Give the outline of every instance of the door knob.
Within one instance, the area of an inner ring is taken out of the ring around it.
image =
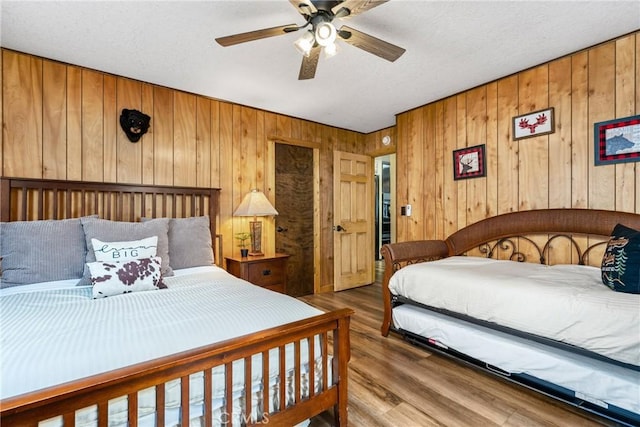
[[[344,232],[348,231],[343,227],[340,225],[336,225],[338,226],[334,226],[334,230],[339,232],[346,231]]]

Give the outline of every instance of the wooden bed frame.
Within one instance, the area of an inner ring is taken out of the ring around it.
[[[295,372],[300,373],[300,340],[305,339],[311,344],[314,337],[319,337],[322,349],[322,391],[310,390],[308,398],[302,398],[300,380],[295,383],[295,404],[286,408],[284,387],[280,388],[280,407],[268,415],[268,422],[273,425],[294,425],[332,408],[336,426],[347,426],[347,365],[350,357],[349,326],[352,309],[343,309],[188,351],[11,398],[0,401],[0,420],[2,425],[37,426],[39,421],[62,415],[65,427],[75,425],[75,411],[93,405],[97,405],[99,425],[106,426],[108,421],[108,400],[122,396],[129,396],[129,426],[137,426],[137,391],[156,386],[156,412],[157,425],[164,426],[164,382],[181,377],[181,425],[189,425],[189,374],[205,371],[205,385],[211,384],[211,368],[222,365],[230,369],[233,361],[244,360],[245,369],[251,369],[252,355],[262,354],[264,359],[271,348],[283,352],[286,344],[295,343]],[[209,215],[212,236],[216,236],[216,227],[219,211],[219,189],[117,184],[12,178],[1,177],[0,182],[0,221],[63,219],[95,214],[106,219],[136,222],[141,217],[172,217],[176,218],[204,215]],[[211,426],[212,400],[210,394],[211,387],[208,396],[205,391],[204,420],[206,426]],[[227,386],[225,391],[226,413],[232,414],[231,379],[227,375]],[[250,374],[245,380],[247,413],[251,413],[250,380]],[[310,383],[314,384],[314,367],[310,366]],[[268,362],[263,365],[263,377],[268,377]],[[283,362],[279,368],[281,379],[285,374],[285,366]],[[265,390],[264,402],[269,400],[269,386]],[[217,263],[222,256],[219,251],[215,256]],[[331,362],[331,379],[327,378]],[[313,345],[308,350],[313,357]]]
[[[402,299],[393,297],[389,289],[389,281],[394,273],[407,265],[435,260],[457,255],[467,255],[527,262],[538,262],[543,264],[568,263],[600,266],[603,252],[611,232],[616,224],[620,223],[635,229],[640,229],[640,214],[601,210],[577,209],[545,209],[508,213],[485,219],[461,229],[443,240],[430,240],[410,241],[384,245],[381,250],[385,263],[382,291],[384,311],[381,333],[386,337],[390,331],[398,332],[413,342],[433,350],[475,365],[463,355],[441,350],[436,346],[420,342],[419,338],[394,327],[392,320],[392,307],[403,303]],[[572,346],[541,338],[479,320],[437,309],[431,309],[468,321],[505,332],[593,357],[599,357],[594,353],[578,350]],[[581,406],[584,402],[573,402],[519,381],[511,380],[576,406]],[[608,414],[600,412],[596,407],[587,411],[610,418]],[[485,371],[503,376],[491,369],[481,368]]]

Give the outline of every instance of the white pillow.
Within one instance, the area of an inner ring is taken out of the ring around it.
[[[87,264],[91,274],[91,282],[93,286],[93,298],[101,298],[134,292],[162,289],[167,288],[162,281],[161,270],[161,257],[152,257],[126,261],[92,262]]]
[[[158,236],[154,236],[134,241],[104,242],[95,238],[91,239],[92,246],[95,254],[96,261],[125,261],[137,259],[155,257],[157,254],[157,248]]]

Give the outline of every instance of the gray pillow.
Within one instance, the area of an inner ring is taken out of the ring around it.
[[[4,288],[48,281],[71,279],[78,279],[82,277],[85,260],[86,246],[81,219],[28,221],[20,221],[0,223],[0,257],[2,261],[2,273],[0,283],[0,287]]]
[[[173,218],[169,219],[169,232],[168,232],[170,264],[172,269],[178,269],[201,266],[209,266],[214,264],[212,241],[210,226],[210,220],[208,216],[197,216],[199,217],[177,218]],[[144,222],[152,220],[147,218],[143,218],[140,220]]]
[[[85,243],[86,247],[92,249],[86,251],[86,263],[97,261],[96,260],[91,241],[92,238],[107,242],[136,240],[154,236],[158,236],[157,250],[157,254],[162,260],[162,264],[161,271],[163,276],[172,276],[173,272],[170,266],[168,239],[169,220],[165,217],[144,222],[125,222],[115,221],[93,218],[82,218],[82,226],[84,230]],[[89,268],[85,265],[84,274],[78,285],[91,285]]]

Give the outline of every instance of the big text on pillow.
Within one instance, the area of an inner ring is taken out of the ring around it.
[[[92,246],[95,254],[96,261],[124,261],[143,258],[155,257],[157,254],[157,248],[158,236],[153,236],[148,238],[132,241],[107,242],[94,238],[91,239]]]

